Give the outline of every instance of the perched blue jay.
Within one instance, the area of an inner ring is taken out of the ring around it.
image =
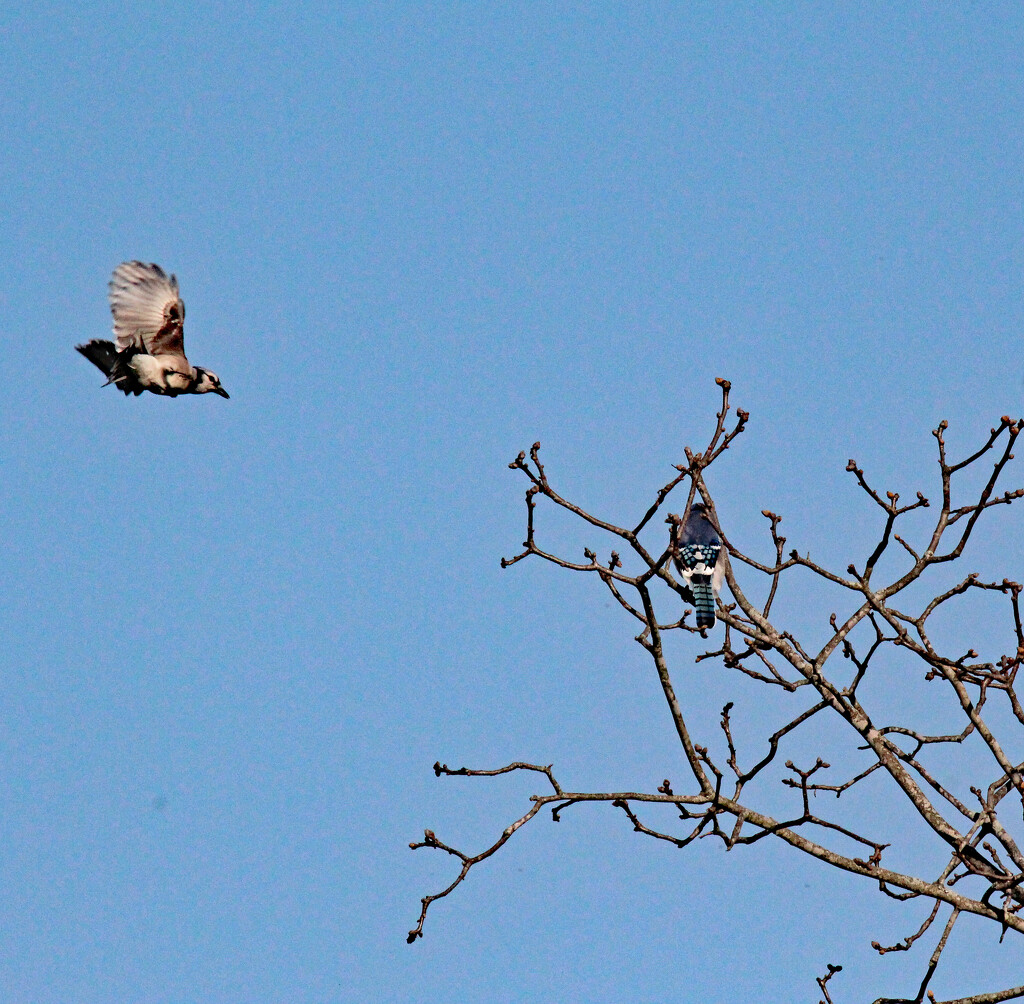
[[[675,558],[676,567],[689,585],[693,594],[697,626],[702,629],[714,627],[716,621],[715,600],[723,582],[726,551],[720,537],[706,515],[706,507],[701,503],[693,503],[687,521],[679,530]]]

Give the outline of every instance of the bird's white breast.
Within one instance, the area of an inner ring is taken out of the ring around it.
[[[191,373],[182,372],[178,365],[178,357],[156,356],[140,353],[132,357],[129,364],[136,374],[142,386],[158,393],[165,393],[169,391],[179,392],[186,391],[190,388],[193,378]]]

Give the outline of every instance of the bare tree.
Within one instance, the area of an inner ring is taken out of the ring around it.
[[[1024,935],[1024,852],[1017,843],[1024,813],[1024,767],[1008,750],[1021,743],[1024,712],[1014,687],[1024,653],[1018,581],[984,582],[974,573],[938,589],[934,572],[960,559],[982,515],[1024,495],[1024,490],[997,489],[1024,423],[1004,416],[976,451],[957,463],[947,459],[944,422],[933,432],[939,456],[941,503],[930,533],[915,543],[895,531],[908,514],[932,506],[922,494],[903,506],[897,493],[876,491],[853,460],[846,466],[872,504],[884,513],[884,530],[867,559],[837,574],[791,549],[779,531],[780,515],[764,510],[774,557],[764,562],[740,552],[721,527],[704,475],[745,429],[750,415],[739,409],[730,420],[730,383],[719,379],[723,399],[713,434],[704,452],[685,451],[686,460],[634,526],[620,526],[596,517],[560,494],[550,482],[536,444],[508,465],[527,478],[525,548],[502,567],[533,556],[571,571],[596,576],[641,628],[636,638],[653,663],[689,773],[680,791],[667,779],[653,792],[585,792],[564,790],[551,766],[516,761],[493,771],[434,765],[435,775],[491,776],[525,770],[545,776],[545,791],[484,850],[471,855],[442,842],[431,830],[410,847],[443,850],[462,865],[452,884],[425,899],[409,943],[422,936],[427,912],[546,807],[555,820],[570,807],[591,802],[608,803],[623,813],[636,832],[683,848],[699,837],[716,836],[728,849],[773,837],[830,866],[864,877],[894,900],[923,903],[914,932],[896,945],[871,944],[880,954],[911,949],[941,917],[941,932],[914,997],[880,998],[875,1004],[936,1001],[928,988],[958,918],[967,913],[992,921],[1005,934]],[[732,602],[719,603],[718,617],[725,625],[721,646],[697,659],[720,659],[725,668],[792,695],[799,708],[787,722],[762,739],[767,751],[753,763],[740,754],[756,738],[733,731],[730,702],[720,711],[724,753],[716,759],[698,742],[675,691],[663,645],[666,631],[707,634],[690,623],[688,610],[675,620],[680,600],[693,603],[689,589],[671,572],[679,530],[699,496],[729,552],[726,579]],[[885,782],[887,804],[905,807],[923,822],[945,864],[934,873],[918,876],[885,866],[891,844],[811,810],[814,797],[827,792],[839,800],[872,775]],[[783,782],[795,792],[790,818],[775,819],[752,799],[802,727],[819,715],[831,715],[867,764],[840,783],[823,783],[829,764],[819,757],[801,767],[789,758]],[[908,705],[874,707],[862,698],[865,678],[893,650],[899,658],[920,664],[960,718],[961,730],[938,736],[906,725]],[[1012,630],[1013,650],[987,663],[972,648],[962,655],[942,652],[931,619],[969,595],[1001,593]],[[776,625],[772,610],[783,576],[800,568],[848,599],[843,615],[831,614],[825,643],[817,650]],[[631,574],[615,549],[603,560],[589,547],[579,563],[546,551],[538,544],[535,524],[538,499],[545,499],[616,541],[635,570]],[[976,784],[963,784],[963,758],[952,781],[933,762],[938,749],[969,740],[984,752]],[[643,821],[650,803],[670,804],[678,813],[677,826],[667,833]],[[682,515],[667,515],[668,533],[652,522],[679,486],[688,489]],[[1024,986],[960,998],[956,1004],[988,1004],[1024,997]],[[969,470],[982,479],[970,502],[953,501]],[[753,601],[735,573],[743,566],[742,579],[761,578],[763,601]],[[890,579],[875,581],[883,557],[901,570]],[[841,967],[831,966],[817,984],[830,1003],[828,983]],[[672,602],[669,618],[657,614],[655,600]]]

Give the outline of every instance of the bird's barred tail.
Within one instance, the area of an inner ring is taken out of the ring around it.
[[[698,628],[710,628],[714,626],[716,621],[714,593],[710,581],[698,582],[695,575],[691,584],[696,614],[696,621]]]

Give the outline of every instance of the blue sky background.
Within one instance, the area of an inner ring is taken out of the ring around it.
[[[529,806],[530,778],[435,780],[431,763],[493,767],[517,758],[553,764],[568,788],[647,788],[684,773],[657,681],[628,621],[594,582],[530,562],[499,569],[523,538],[522,482],[505,465],[535,439],[563,491],[607,518],[633,522],[690,446],[706,441],[723,375],[752,424],[709,479],[733,539],[767,557],[761,508],[782,512],[791,544],[838,568],[862,558],[880,524],[842,468],[853,455],[880,487],[935,494],[932,426],[947,417],[954,452],[975,445],[1002,413],[1020,414],[1024,184],[1024,13],[1014,4],[393,4],[23,4],[0,11],[0,287],[2,598],[0,609],[0,997],[9,1002],[646,1001],[819,1000],[814,978],[838,962],[837,1002],[914,991],[931,947],[877,959],[868,944],[908,936],[925,914],[768,843],[726,854],[709,840],[684,852],[642,838],[610,807],[576,807],[556,827],[540,817],[429,915],[425,940],[406,946],[421,898],[455,877],[451,859],[406,848],[424,829],[475,852]],[[72,348],[110,330],[105,285],[116,263],[153,259],[180,276],[191,360],[218,372],[232,399],[122,399]],[[704,742],[718,744],[717,709],[732,699],[757,738],[786,720],[794,707],[692,657],[701,649],[685,638],[674,643],[676,684]],[[998,930],[964,922],[933,987],[942,996],[1020,983],[1019,944],[996,945]],[[1022,577],[1017,508],[994,512],[963,570]],[[958,719],[896,660],[877,694],[941,727]],[[836,600],[797,579],[779,609],[796,631],[819,637]],[[947,630],[954,645],[1005,645],[1007,625],[995,600]],[[552,547],[611,546],[542,510],[538,525]],[[861,810],[912,848],[917,825],[870,801]],[[811,759],[836,739],[826,726],[802,750]],[[786,808],[786,790],[770,784],[761,804]]]

